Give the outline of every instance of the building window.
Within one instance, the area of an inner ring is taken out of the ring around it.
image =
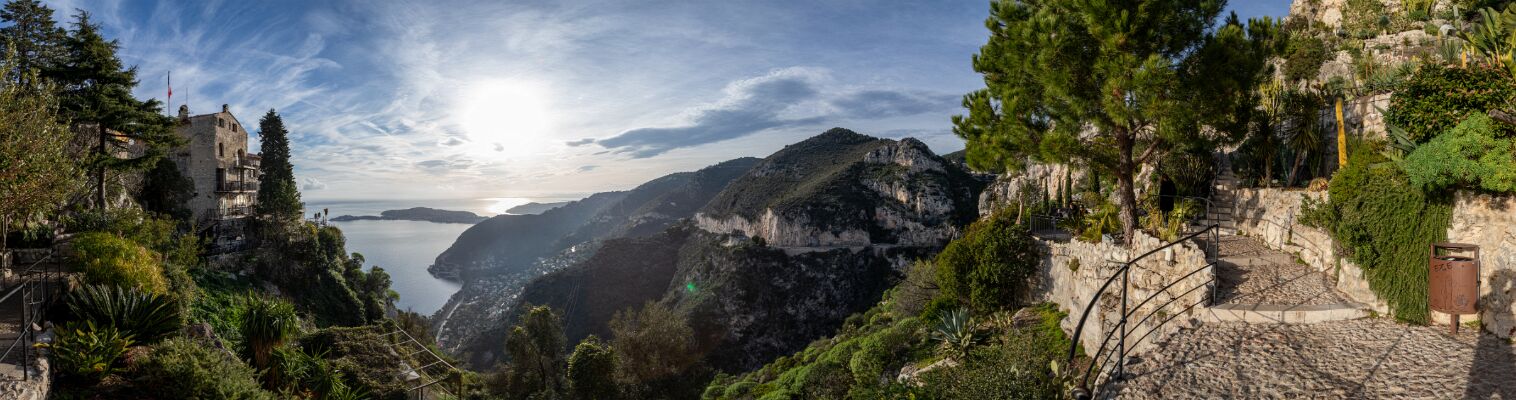
[[[236,153],[238,161],[244,159],[244,151],[240,149],[238,149]]]
[[[224,144],[222,143],[218,143],[218,157],[224,157],[225,154],[224,149]]]
[[[232,131],[234,132],[238,132],[239,130],[239,125],[234,123],[232,126]]]
[[[218,118],[218,126],[222,128],[225,128],[226,126],[225,120],[220,118]]]

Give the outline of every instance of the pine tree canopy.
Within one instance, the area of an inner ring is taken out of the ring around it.
[[[981,170],[1016,172],[1030,162],[1066,163],[1116,177],[1120,187],[1117,193],[1127,239],[1134,232],[1136,211],[1133,175],[1142,165],[1154,162],[1170,151],[1235,141],[1244,133],[1253,107],[1249,92],[1264,75],[1277,28],[1272,21],[1258,20],[1244,27],[1234,15],[1218,26],[1214,23],[1225,2],[1181,0],[1133,1],[1044,0],[1040,1],[997,1],[991,4],[991,16],[986,22],[991,38],[972,59],[975,70],[983,74],[986,86],[963,97],[969,115],[953,117],[954,133],[966,140],[969,165]]]

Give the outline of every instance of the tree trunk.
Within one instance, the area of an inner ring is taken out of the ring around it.
[[[1291,169],[1288,175],[1287,181],[1285,183],[1285,187],[1289,187],[1293,186],[1296,180],[1297,174],[1300,167],[1303,163],[1306,153],[1302,152],[1298,152],[1294,158]]]
[[[1116,170],[1118,185],[1118,203],[1120,210],[1119,216],[1121,221],[1123,234],[1122,243],[1129,246],[1134,236],[1137,222],[1134,177],[1136,170],[1133,158],[1133,139],[1127,131],[1116,134],[1117,143],[1120,152],[1120,156]]]

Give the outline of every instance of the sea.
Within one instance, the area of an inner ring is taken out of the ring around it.
[[[451,246],[458,236],[472,225],[466,224],[405,221],[362,220],[330,223],[345,232],[347,252],[362,254],[367,268],[380,265],[391,277],[393,289],[400,295],[396,307],[429,316],[442,307],[453,293],[461,287],[459,283],[433,277],[426,270],[439,254]],[[307,201],[306,206],[307,216],[324,210],[332,217],[343,215],[378,215],[381,211],[419,207],[472,212],[487,217],[502,214],[509,208],[530,202],[552,202],[574,200],[570,198],[527,198],[503,197],[499,198],[424,200],[351,200]]]

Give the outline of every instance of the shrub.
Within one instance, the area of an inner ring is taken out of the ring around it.
[[[184,325],[184,319],[179,303],[166,295],[147,293],[137,289],[103,285],[86,285],[69,293],[67,299],[68,306],[75,316],[98,326],[115,328],[143,343],[151,343],[176,332]]]
[[[72,243],[73,258],[84,267],[85,277],[89,282],[133,288],[156,294],[162,294],[166,292],[168,285],[161,268],[157,254],[140,245],[114,234],[98,232],[81,234]]]
[[[281,300],[250,294],[242,301],[239,329],[245,340],[245,353],[253,361],[253,365],[261,370],[269,367],[272,350],[281,346],[287,340],[299,332],[298,316],[290,303]]]
[[[893,290],[890,295],[890,311],[898,316],[912,316],[919,315],[931,301],[937,297],[940,291],[936,279],[935,265],[929,261],[917,260],[908,267],[904,279]]]
[[[1298,81],[1314,79],[1327,58],[1327,49],[1325,44],[1321,39],[1307,35],[1296,35],[1289,43],[1288,54],[1283,68],[1286,79],[1293,81]]]
[[[1511,138],[1495,138],[1494,121],[1482,113],[1475,113],[1454,128],[1419,147],[1408,156],[1403,164],[1412,184],[1427,192],[1436,192],[1457,186],[1477,188],[1496,193],[1506,193],[1516,191],[1516,145]]]
[[[1492,108],[1509,106],[1516,97],[1516,83],[1496,70],[1481,68],[1459,68],[1430,64],[1419,69],[1392,98],[1384,119],[1387,124],[1406,128],[1409,139],[1417,143],[1424,143],[1462,121],[1472,113],[1486,111]]]
[[[132,338],[111,326],[97,326],[92,322],[70,323],[62,326],[53,342],[45,347],[51,348],[51,360],[60,373],[90,382],[96,382],[108,375],[118,372],[117,361],[133,343]]]
[[[1016,225],[1011,212],[999,212],[987,219],[976,222],[969,227],[963,237],[951,242],[937,257],[937,279],[943,296],[963,302],[975,310],[987,312],[1010,306],[1024,299],[1031,278],[1037,271],[1041,258],[1035,241],[1025,227]]]
[[[571,396],[575,399],[606,399],[615,397],[617,390],[617,386],[614,380],[615,367],[615,356],[610,346],[602,341],[597,336],[591,335],[577,345],[568,359],[566,374]]]
[[[1358,146],[1347,166],[1335,174],[1329,189],[1330,196],[1324,210],[1318,207],[1306,211],[1306,222],[1329,228],[1337,245],[1345,251],[1351,260],[1364,269],[1372,290],[1387,301],[1396,317],[1403,320],[1420,323],[1428,317],[1426,300],[1428,244],[1445,240],[1452,211],[1450,196],[1445,193],[1427,193],[1412,185],[1404,172],[1380,154],[1375,146]]]
[[[1071,342],[1057,325],[1064,315],[1053,307],[1044,305],[1037,308],[1044,320],[1038,324],[1006,331],[1006,337],[997,343],[983,346],[971,352],[959,367],[939,369],[922,375],[923,384],[916,398],[962,399],[1036,399],[1061,398],[1063,385],[1051,367],[1054,361],[1062,361]]]
[[[261,389],[256,380],[257,373],[250,367],[229,354],[192,339],[178,338],[168,340],[154,347],[146,359],[133,365],[130,372],[136,385],[157,398],[192,399],[273,399],[274,395]]]

